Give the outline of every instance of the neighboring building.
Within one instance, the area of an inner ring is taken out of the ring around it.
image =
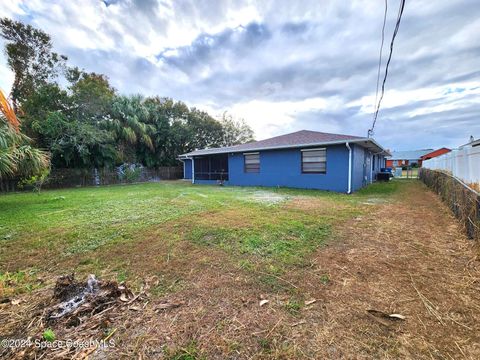
[[[459,149],[468,148],[473,148],[479,146],[480,146],[480,139],[475,140],[473,136],[470,136],[469,142],[465,144],[460,146]]]
[[[435,170],[445,171],[454,176],[462,180],[468,186],[475,189],[480,190],[480,139],[475,140],[472,135],[466,144],[462,145],[455,149],[440,156],[424,161],[424,167],[428,169]]]
[[[348,193],[357,190],[373,181],[380,170],[385,164],[385,155],[391,155],[373,139],[361,137],[304,130],[259,141],[229,147],[199,150],[184,154],[178,158],[184,163],[184,179],[191,179],[194,184],[214,184],[222,181],[225,185],[285,187],[317,189]]]
[[[393,167],[412,166],[415,164],[421,167],[422,163],[422,156],[430,153],[434,151],[434,149],[422,149],[424,150],[402,151],[393,151],[390,156],[387,157],[386,162],[386,167]]]
[[[435,150],[422,156],[421,159],[422,162],[426,160],[427,160],[440,156],[449,152],[451,152],[451,149],[444,147],[443,146],[442,148]]]

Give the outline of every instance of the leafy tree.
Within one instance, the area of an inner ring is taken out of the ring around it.
[[[102,76],[82,73],[72,87],[72,96],[62,89],[55,83],[51,83],[40,86],[22,105],[23,115],[23,127],[30,136],[35,139],[38,146],[50,149],[52,156],[52,164],[56,167],[110,167],[115,164],[116,154],[113,134],[99,126],[96,117],[105,118],[113,97],[113,90]],[[103,92],[107,98],[100,101],[94,100],[95,96],[99,97]],[[96,94],[90,97],[89,94]]]
[[[33,138],[38,146],[44,148],[49,148],[51,140],[45,139],[44,134],[40,126],[42,122],[46,120],[50,113],[55,112],[59,112],[65,114],[65,116],[72,113],[73,105],[72,100],[66,91],[61,89],[56,83],[51,83],[42,85],[31,95],[26,99],[22,105],[22,127],[26,134]]]
[[[163,147],[165,156],[163,162],[164,165],[174,165],[178,164],[177,158],[180,154],[201,148],[221,146],[222,138],[222,125],[207,113],[194,108],[190,109],[182,102],[176,102],[170,99],[162,99],[160,112],[162,111],[170,126],[168,136],[165,140]]]
[[[122,163],[140,163],[149,167],[153,167],[178,164],[177,155],[197,149],[233,145],[253,140],[253,131],[243,120],[237,121],[224,112],[221,120],[214,119],[207,113],[198,109],[190,108],[183,102],[161,97],[118,96],[105,75],[85,72],[76,67],[68,68],[64,73],[69,85],[65,90],[54,80],[60,69],[66,69],[66,58],[53,52],[50,36],[42,31],[21,23],[4,18],[0,20],[0,36],[7,40],[6,51],[9,65],[15,74],[12,95],[16,111],[21,106],[22,131],[33,139],[36,145],[51,151],[52,166],[78,168],[109,167]],[[23,170],[27,173],[38,170],[46,158],[43,153],[31,147],[28,138],[18,132],[18,123],[9,123],[2,121],[0,129],[0,157],[0,175]],[[17,161],[12,156],[12,148],[16,151]],[[33,159],[38,159],[37,164],[33,163]]]
[[[164,129],[165,133],[157,133],[156,138],[156,153],[159,159],[159,165],[169,166],[178,164],[177,156],[185,151],[185,149],[189,149],[188,144],[189,140],[189,136],[188,128],[186,124],[189,111],[188,107],[185,103],[178,101],[176,102],[169,98],[164,98],[159,101],[157,112],[157,116],[160,116],[167,125],[168,129]]]
[[[113,166],[116,155],[116,151],[114,145],[114,140],[112,134],[91,124],[83,122],[68,119],[62,112],[50,112],[45,119],[35,120],[32,124],[32,129],[41,136],[43,140],[51,151],[52,155],[52,165],[55,167],[87,168],[100,167],[108,167]]]
[[[67,58],[52,51],[52,44],[50,36],[41,30],[7,18],[2,18],[0,21],[0,34],[6,41],[6,52],[8,65],[14,73],[14,81],[11,94],[14,110],[17,112],[19,105],[39,87],[57,76],[59,70],[64,64]]]
[[[233,117],[225,112],[224,112],[220,121],[223,131],[222,143],[220,144],[223,146],[230,146],[250,142],[254,141],[254,133],[250,126],[242,119],[237,121],[233,119]]]
[[[138,157],[138,161],[149,167],[154,167],[171,165],[168,160],[168,143],[170,135],[170,121],[166,103],[172,100],[158,97],[151,97],[144,100],[143,104],[148,114],[147,118],[143,120],[151,127],[151,138],[153,143],[154,151],[145,146],[140,146],[137,153]]]
[[[71,83],[72,98],[77,118],[82,120],[91,121],[98,121],[105,117],[110,109],[110,107],[115,95],[115,90],[109,83],[108,79],[105,75],[93,73],[88,73],[78,70],[78,68],[68,69],[67,77]]]
[[[187,117],[187,123],[186,123],[189,133],[189,141],[188,145],[190,149],[197,149],[214,147],[218,147],[222,145],[222,139],[223,133],[222,124],[207,113],[194,108],[190,110],[190,111]]]
[[[148,112],[148,117],[144,120],[155,128],[152,138],[156,152],[147,151],[139,154],[138,160],[148,167],[179,164],[177,158],[180,154],[201,148],[233,145],[253,140],[253,130],[243,121],[235,121],[225,114],[221,121],[214,120],[208,113],[195,109],[189,109],[187,105],[182,102],[166,98],[153,97],[145,100],[143,104]]]

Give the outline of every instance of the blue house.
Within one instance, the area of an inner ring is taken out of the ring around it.
[[[255,142],[227,147],[198,150],[178,156],[184,165],[184,178],[189,179],[195,184],[211,184],[222,183],[226,185],[247,186],[286,187],[316,189],[347,193],[351,193],[372,182],[381,168],[385,166],[385,156],[391,155],[373,139],[361,137],[304,130]]]

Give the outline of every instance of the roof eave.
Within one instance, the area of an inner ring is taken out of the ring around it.
[[[355,141],[349,141],[352,142],[357,142],[355,143],[362,142],[366,142],[366,143],[370,142],[375,146],[377,151],[375,151],[376,154],[380,154],[386,156],[391,156],[391,153],[387,150],[383,148],[380,144],[373,139],[371,138],[362,138]],[[369,149],[371,148],[366,146],[364,146]]]

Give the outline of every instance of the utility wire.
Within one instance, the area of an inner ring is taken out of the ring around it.
[[[385,89],[385,85],[388,75],[388,70],[391,60],[393,52],[394,42],[398,32],[401,20],[405,5],[405,0],[400,0],[400,3],[395,27],[390,44],[390,50],[388,59],[386,64],[384,77],[382,84],[381,94],[377,104],[372,125],[371,129],[369,129],[368,134],[369,137],[373,135],[374,127],[375,127],[381,105],[384,95]]]
[[[376,92],[374,105],[374,109],[376,109],[377,105],[379,88],[382,59],[383,47],[384,43],[385,31],[386,20],[388,7],[388,0],[385,0],[385,8],[383,21],[382,32],[381,43],[379,56],[378,69],[377,75]]]

